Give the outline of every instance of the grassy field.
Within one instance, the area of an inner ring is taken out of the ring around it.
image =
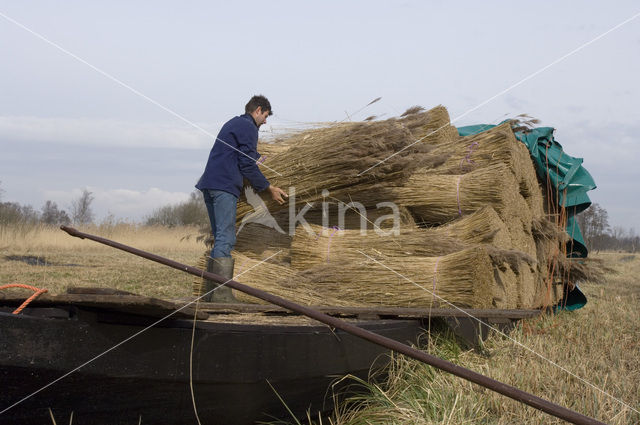
[[[580,285],[590,301],[583,309],[573,312],[563,312],[524,322],[509,334],[510,339],[498,334],[491,335],[481,352],[463,349],[449,336],[432,336],[422,348],[464,366],[610,424],[640,424],[640,332],[640,316],[638,312],[640,296],[640,255],[617,253],[601,253],[593,256],[604,259],[617,272],[608,275],[605,284],[585,282]],[[73,238],[60,230],[48,228],[0,228],[0,284],[23,283],[49,289],[53,293],[64,292],[68,286],[96,286],[116,288],[152,296],[178,298],[190,295],[192,278],[188,275],[90,241]],[[323,419],[324,424],[519,424],[564,423],[538,411],[454,377],[400,356],[393,359],[388,379],[379,385],[353,382],[362,386],[361,395],[340,406],[332,417]],[[202,243],[196,241],[197,229],[167,229],[121,225],[84,230],[193,265],[204,250]],[[21,261],[7,260],[8,256],[31,256],[45,259],[47,266],[30,266]],[[521,347],[514,340],[533,350],[536,354]]]
[[[20,228],[0,228],[0,284],[20,283],[48,289],[52,293],[64,293],[69,286],[109,287],[151,296],[170,298],[179,298],[191,295],[191,283],[193,279],[190,275],[92,241],[75,238],[56,228],[46,227]],[[114,226],[91,227],[78,230],[98,235],[190,265],[194,265],[205,250],[203,243],[195,241],[199,230],[195,228],[172,228],[150,227],[121,224]],[[47,266],[30,266],[21,261],[6,259],[12,256],[23,257],[35,257],[47,262]]]

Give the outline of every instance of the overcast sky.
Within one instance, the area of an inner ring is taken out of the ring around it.
[[[609,211],[610,224],[640,230],[640,165],[640,17],[633,19],[529,79],[521,81],[639,13],[640,3],[632,1],[612,2],[520,2],[334,1],[316,2],[284,1],[202,2],[118,1],[90,2],[0,1],[0,153],[2,200],[30,204],[39,209],[48,198],[66,209],[85,187],[95,194],[94,209],[100,219],[110,212],[120,218],[141,219],[158,206],[186,199],[203,169],[214,135],[223,122],[240,113],[251,94],[263,93],[270,99],[276,115],[269,120],[275,130],[311,122],[341,120],[381,95],[382,100],[352,117],[357,120],[373,114],[383,117],[396,116],[412,105],[447,106],[455,126],[495,122],[524,112],[557,129],[556,137],[568,154],[581,158],[599,186],[589,196]],[[15,21],[80,58],[85,64],[11,21]],[[97,71],[101,70],[140,93],[136,94]],[[469,114],[464,114],[513,85],[517,85]]]

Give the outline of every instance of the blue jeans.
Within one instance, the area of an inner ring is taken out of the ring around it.
[[[235,228],[238,198],[230,193],[220,190],[202,189],[204,200],[208,213],[210,221],[212,234],[214,238],[214,243],[213,248],[210,254],[212,258],[225,257],[230,257],[231,253],[236,241]]]

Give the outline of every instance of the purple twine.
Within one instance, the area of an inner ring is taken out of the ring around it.
[[[479,145],[478,141],[474,142],[468,147],[468,151],[465,157],[460,162],[460,169],[463,170],[463,164],[465,161],[469,164],[474,164],[475,162],[470,158],[474,148]]]
[[[263,156],[260,157],[256,162],[257,164],[261,164],[265,162],[267,157],[263,155]]]
[[[329,259],[330,249],[331,239],[334,234],[338,231],[341,230],[338,226],[334,226],[331,228],[335,230],[330,234],[327,247],[327,258],[326,260],[328,263]]]

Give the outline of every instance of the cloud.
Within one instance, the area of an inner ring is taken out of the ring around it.
[[[10,140],[16,142],[39,142],[90,145],[133,147],[200,149],[211,145],[213,139],[220,129],[221,124],[197,124],[214,136],[210,136],[198,129],[188,125],[148,123],[139,123],[107,119],[65,118],[51,118],[16,116],[0,116],[0,140]]]
[[[195,123],[200,129],[190,125],[146,123],[107,119],[65,118],[51,118],[20,116],[0,116],[0,140],[15,142],[48,143],[72,145],[122,147],[199,149],[210,148],[223,123],[206,124]],[[268,139],[310,125],[302,123],[283,123],[270,119],[270,123],[260,128],[260,138]]]
[[[594,123],[587,121],[573,124],[557,130],[556,138],[563,146],[566,152],[570,155],[585,158],[585,163],[608,168],[612,174],[618,174],[622,172],[631,172],[636,175],[638,171],[636,164],[638,152],[640,128],[640,124],[636,123],[613,122],[605,123],[600,122]]]
[[[190,197],[188,192],[171,192],[156,188],[151,188],[145,191],[139,191],[124,189],[108,189],[93,187],[86,187],[94,196],[92,208],[98,221],[110,214],[114,215],[118,218],[139,221],[149,214],[155,209],[170,204],[175,204],[185,201]],[[62,209],[69,210],[73,200],[77,199],[85,188],[75,188],[68,191],[43,191],[43,200],[53,200]]]

